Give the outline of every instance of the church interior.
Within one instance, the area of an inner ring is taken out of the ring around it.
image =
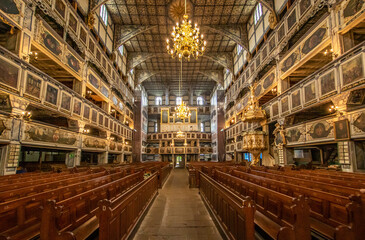
[[[206,240],[362,240],[365,235],[365,0],[0,0],[0,240]]]

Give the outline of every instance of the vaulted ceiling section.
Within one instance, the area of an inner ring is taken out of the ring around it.
[[[136,81],[144,86],[148,93],[154,95],[162,95],[167,88],[173,96],[178,94],[178,83],[180,71],[180,63],[178,59],[173,59],[166,51],[166,38],[170,37],[173,25],[180,21],[184,10],[184,0],[107,0],[106,4],[109,14],[116,25],[115,48],[123,43],[128,52],[129,69],[133,68],[136,75]],[[207,48],[204,57],[183,62],[183,83],[182,94],[193,90],[195,95],[210,94],[216,84],[223,82],[223,68],[233,69],[232,52],[238,42],[246,47],[247,41],[246,24],[257,2],[253,0],[187,0],[187,9],[189,17],[193,23],[197,23],[205,37]]]

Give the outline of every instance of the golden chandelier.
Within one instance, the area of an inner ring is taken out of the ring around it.
[[[188,16],[186,13],[186,0],[185,1],[185,14],[184,14],[181,26],[179,26],[179,23],[176,23],[176,28],[174,25],[172,34],[172,41],[173,43],[171,47],[169,38],[166,40],[167,44],[167,51],[173,58],[177,57],[180,59],[184,58],[190,61],[190,57],[192,56],[197,59],[201,54],[202,56],[205,50],[206,42],[207,41],[203,41],[203,34],[200,35],[199,29],[196,23],[193,29],[191,24],[191,20],[188,20]]]
[[[181,104],[179,106],[175,107],[175,117],[177,118],[181,118],[179,119],[184,120],[190,117],[191,115],[189,107],[181,100]],[[181,72],[179,82],[179,96],[181,96],[181,90],[182,74],[182,59],[180,60],[181,64]]]
[[[183,138],[184,136],[184,134],[180,129],[177,133],[177,138]]]

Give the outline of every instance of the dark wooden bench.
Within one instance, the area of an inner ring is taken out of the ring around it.
[[[342,196],[308,187],[304,187],[299,184],[293,184],[253,174],[236,171],[232,171],[231,174],[238,177],[243,180],[270,189],[292,197],[302,195],[309,199],[309,204],[311,212],[311,227],[314,232],[329,239],[340,239],[341,236],[345,235],[346,237],[341,239],[352,239],[354,240],[361,236],[363,231],[360,225],[362,222],[358,220],[362,218],[362,207],[360,194],[347,196]]]
[[[99,221],[99,240],[114,240],[127,239],[139,221],[145,211],[154,199],[158,192],[158,184],[157,173],[154,173],[148,178],[138,184],[120,196],[111,200],[104,200],[99,202],[98,214],[97,214]]]
[[[254,220],[255,210],[255,203],[248,197],[243,198],[230,191],[222,185],[204,173],[200,172],[199,176],[200,178],[200,193],[202,198],[224,231],[226,236],[230,239],[243,240],[254,240],[255,238]]]
[[[310,222],[309,217],[310,211],[307,201],[303,196],[291,197],[264,187],[258,185],[217,170],[214,173],[214,178],[221,183],[243,197],[250,196],[255,201],[257,210],[255,214],[255,224],[268,234],[273,239],[293,239],[302,240],[311,238],[310,231]]]

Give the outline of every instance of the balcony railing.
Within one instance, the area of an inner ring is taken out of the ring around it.
[[[179,139],[178,137],[177,139],[177,133],[175,132],[168,132],[166,133],[156,133],[148,134],[147,136],[147,140],[166,140]],[[203,140],[207,140],[207,141],[211,140],[211,134],[209,133],[197,133],[187,132],[189,133],[184,133],[184,137],[180,139],[194,140],[199,140],[197,139]]]
[[[146,153],[149,154],[212,154],[213,152],[213,148],[211,147],[159,147],[161,148],[155,147],[147,147],[146,149]]]

